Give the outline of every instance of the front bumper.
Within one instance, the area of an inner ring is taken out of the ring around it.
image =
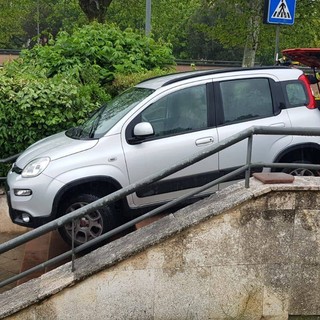
[[[9,215],[13,223],[26,227],[31,228],[35,228],[40,226],[53,220],[51,215],[46,217],[40,216],[42,217],[33,217],[28,213],[24,211],[16,210],[12,208],[10,193],[10,191],[7,184],[6,185],[6,195],[9,212]],[[26,215],[31,218],[29,222],[24,221],[23,216]]]

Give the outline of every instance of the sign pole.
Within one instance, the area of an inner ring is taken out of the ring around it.
[[[279,51],[279,37],[280,31],[280,27],[279,23],[276,27],[276,36],[275,51],[275,61],[276,65],[279,59],[279,55],[278,57]]]
[[[279,47],[280,25],[293,25],[294,23],[295,10],[296,4],[296,0],[264,0],[264,11],[263,22],[267,24],[276,24],[276,33],[275,56],[275,63],[277,64],[279,59],[278,55]]]

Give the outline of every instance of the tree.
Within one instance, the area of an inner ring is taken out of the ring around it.
[[[111,0],[79,0],[79,4],[81,8],[87,17],[90,23],[91,22],[95,20],[98,22],[103,23],[104,23],[106,19],[106,15],[107,9],[111,3],[113,1]]]
[[[263,24],[264,0],[205,0],[215,13],[216,18],[212,27],[207,28],[207,37],[216,40],[222,44],[225,48],[238,50],[243,49],[243,66],[252,66],[258,57],[263,64],[271,64],[275,62],[275,40],[276,26],[271,24]],[[310,47],[319,45],[318,31],[319,25],[320,2],[313,0],[298,0],[296,7],[296,17],[294,26],[281,26],[280,30],[280,48],[297,47]]]
[[[186,57],[189,43],[187,42],[188,36],[190,19],[199,8],[201,4],[201,0],[171,0],[167,1],[159,0],[152,2],[152,13],[151,30],[152,36],[156,39],[161,39],[172,44],[173,52],[176,57]],[[108,20],[116,23],[123,29],[128,27],[145,32],[145,20],[146,0],[116,0],[118,1],[113,1],[108,10]]]
[[[77,0],[52,0],[48,1],[42,0],[16,0],[14,1],[0,0],[0,47],[8,49],[18,49],[28,47],[38,43],[39,37],[43,39],[51,36],[55,37],[60,30],[65,30],[69,31],[78,26],[84,25],[88,21],[81,9]]]
[[[25,36],[25,32],[23,28],[23,21],[25,16],[28,11],[28,0],[15,0],[17,1],[0,0],[0,48],[12,49],[19,48],[23,44],[23,40]]]
[[[227,1],[221,0],[209,0],[210,6],[215,10],[216,18],[215,23],[210,32],[211,36],[212,37],[217,40],[226,48],[242,48],[243,52],[243,66],[254,66],[256,54],[260,43],[260,29],[262,24],[263,10],[263,4],[264,0],[231,0]]]
[[[246,0],[247,9],[250,14],[248,15],[247,30],[247,35],[244,50],[242,65],[245,67],[249,67],[254,65],[255,63],[256,54],[258,49],[259,43],[260,30],[261,22],[261,18],[263,15],[263,5],[262,1],[258,0]]]

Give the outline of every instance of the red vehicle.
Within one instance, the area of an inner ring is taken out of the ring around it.
[[[282,54],[292,62],[298,62],[300,65],[309,67],[313,70],[309,74],[306,72],[309,76],[309,79],[316,98],[320,103],[320,83],[319,85],[320,79],[320,48],[295,48],[293,49],[286,49],[282,51]]]

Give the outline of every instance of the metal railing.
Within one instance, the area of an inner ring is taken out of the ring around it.
[[[4,159],[0,159],[0,164],[12,163],[13,162],[17,159],[20,154],[16,154],[16,155],[11,156]],[[1,177],[0,175],[0,181],[5,181],[6,179],[6,177]]]
[[[140,216],[88,242],[77,247],[74,246],[74,234],[73,234],[71,250],[40,264],[6,280],[0,282],[0,288],[5,286],[38,271],[71,257],[72,261],[71,267],[73,272],[75,269],[75,255],[80,252],[89,248],[131,227],[147,218],[155,215],[177,205],[194,196],[216,185],[236,177],[241,173],[245,173],[245,187],[249,188],[249,180],[252,168],[297,168],[297,163],[251,163],[253,140],[253,135],[291,135],[314,136],[320,136],[320,129],[316,128],[310,128],[306,129],[298,128],[284,128],[255,126],[245,130],[207,148],[176,164],[117,191],[48,223],[8,241],[0,245],[0,254],[2,254],[58,228],[69,222],[74,223],[74,220],[82,217],[89,213],[119,200],[130,194],[135,192],[142,188],[206,158],[231,146],[243,140],[247,139],[247,154],[246,163],[237,169],[186,194]],[[300,163],[298,167],[313,170],[320,170],[320,165],[312,164],[304,164]],[[4,162],[13,161],[17,156],[14,156],[0,161]]]
[[[176,59],[175,61],[177,65],[184,66],[202,66],[221,67],[228,67],[233,68],[238,67],[242,67],[242,61],[238,60],[239,61],[223,60],[214,60],[194,59]],[[262,64],[259,62],[255,62],[254,64],[255,66],[259,66]]]

